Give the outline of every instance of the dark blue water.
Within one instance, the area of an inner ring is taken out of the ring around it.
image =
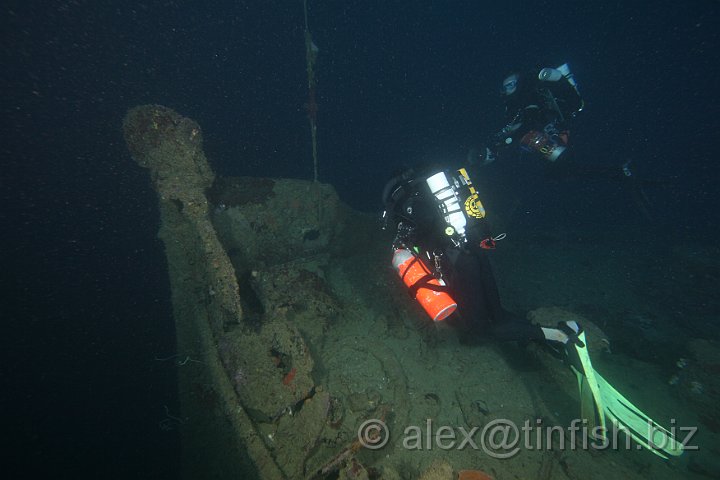
[[[99,473],[108,478],[142,470],[144,479],[178,475],[178,438],[157,425],[177,402],[172,367],[153,358],[173,354],[174,336],[162,246],[156,238],[158,215],[147,175],[129,158],[120,133],[121,119],[128,108],[143,103],[162,103],[198,121],[204,129],[206,152],[219,174],[312,178],[309,128],[303,104],[307,101],[302,3],[165,1],[131,4],[124,2],[10,2],[2,6],[2,143],[2,230],[3,448],[21,471],[65,474]],[[718,232],[718,37],[719,3],[699,0],[686,2],[553,2],[502,2],[492,5],[476,2],[309,2],[310,28],[319,50],[317,69],[320,180],[334,184],[344,201],[365,212],[378,209],[382,180],[397,166],[432,160],[460,166],[469,150],[501,125],[500,81],[510,69],[570,62],[588,104],[573,133],[576,159],[588,165],[615,166],[631,160],[652,214],[638,213],[636,188],[606,176],[546,178],[542,167],[523,157],[496,167],[493,181],[549,206],[532,217],[533,225],[608,230],[631,224],[676,241],[685,237],[712,240]]]

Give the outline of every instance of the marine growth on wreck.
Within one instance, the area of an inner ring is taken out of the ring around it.
[[[188,478],[345,479],[602,478],[674,478],[673,464],[659,462],[648,452],[595,452],[577,448],[552,448],[558,439],[505,456],[503,449],[481,444],[481,429],[506,419],[521,427],[533,418],[530,428],[567,424],[577,416],[578,401],[574,375],[559,361],[538,348],[508,352],[516,347],[463,344],[453,330],[429,324],[416,304],[403,292],[389,263],[391,239],[377,229],[376,220],[342,205],[332,185],[282,178],[217,177],[203,152],[203,130],[196,122],[160,105],[143,105],[128,111],[123,123],[124,138],[135,162],[147,169],[157,194],[161,223],[159,236],[164,244],[171,283],[177,342],[178,378],[182,412],[176,417],[183,441],[183,472]],[[607,336],[587,319],[582,320],[591,341],[590,349],[600,363],[612,354]],[[582,316],[551,305],[539,305],[530,315],[538,323]],[[456,441],[447,436],[438,444],[437,427],[448,426]],[[654,376],[651,366],[635,366]],[[460,449],[459,443],[470,432],[474,432]]]

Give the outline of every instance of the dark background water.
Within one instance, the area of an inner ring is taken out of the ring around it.
[[[203,127],[207,154],[219,174],[312,178],[309,130],[304,105],[307,99],[302,2],[202,2],[194,1],[124,2],[81,1],[5,2],[2,7],[2,65],[0,81],[2,104],[2,227],[3,450],[15,460],[10,465],[29,475],[40,470],[65,475],[93,472],[107,476],[175,477],[178,472],[178,438],[157,425],[177,405],[172,364],[153,360],[173,354],[174,336],[163,251],[156,237],[158,215],[147,175],[131,160],[121,137],[121,119],[129,107],[146,103],[164,104],[198,121]],[[542,166],[523,156],[492,168],[500,189],[524,192],[522,208],[532,212],[533,227],[614,230],[632,225],[662,236],[711,241],[718,232],[718,32],[720,3],[696,0],[685,2],[439,2],[309,2],[310,27],[320,52],[317,65],[320,178],[335,185],[344,201],[363,211],[377,211],[383,180],[396,167],[430,160],[459,166],[468,152],[501,125],[500,81],[510,69],[570,62],[588,105],[573,134],[578,163],[611,166],[631,161],[645,188],[652,215],[643,217],[634,209],[632,188],[604,177],[551,179],[542,175]]]

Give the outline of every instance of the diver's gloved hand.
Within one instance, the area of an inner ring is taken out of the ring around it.
[[[485,152],[485,153],[482,157],[482,163],[484,166],[494,162],[496,159],[496,157],[493,151],[488,147],[486,147]]]

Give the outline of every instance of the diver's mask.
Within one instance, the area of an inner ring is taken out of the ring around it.
[[[519,75],[513,74],[504,79],[502,85],[502,93],[507,96],[512,95],[517,89],[519,79]]]

